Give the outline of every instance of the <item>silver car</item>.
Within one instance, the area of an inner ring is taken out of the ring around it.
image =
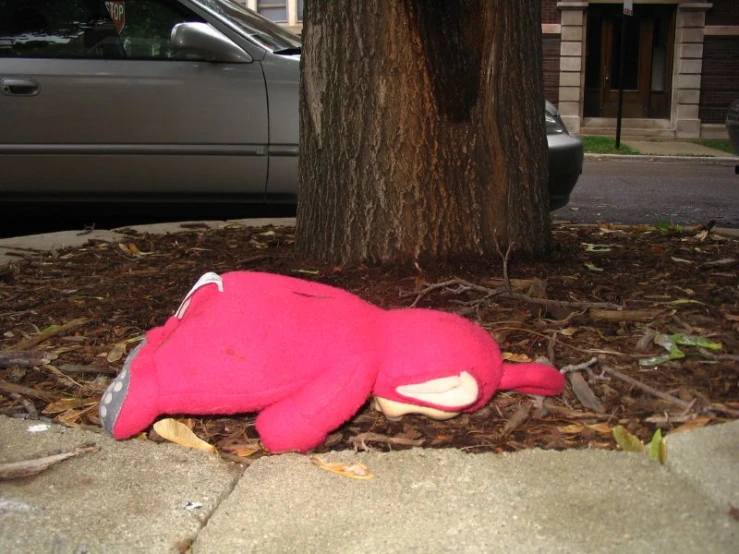
[[[109,202],[143,202],[296,203],[299,122],[298,103],[300,41],[297,36],[231,0],[0,0],[0,199],[1,203],[98,201]],[[550,150],[550,187],[552,210],[565,205],[582,169],[582,142],[568,134],[554,107],[550,105],[545,109]]]

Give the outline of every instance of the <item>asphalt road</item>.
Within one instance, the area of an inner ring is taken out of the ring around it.
[[[570,204],[554,213],[555,219],[582,223],[623,223],[627,224],[664,222],[685,225],[701,224],[714,220],[718,226],[739,228],[739,176],[734,174],[733,164],[708,164],[696,161],[684,162],[636,161],[632,158],[612,159],[607,160],[587,158],[582,175],[572,194]],[[0,238],[60,230],[107,229],[129,225],[183,220],[222,219],[295,215],[293,210],[277,207],[266,210],[264,206],[165,205],[150,206],[140,205],[122,206],[88,205],[75,207],[65,206],[21,207],[5,210],[0,221]]]
[[[620,223],[627,224],[664,222],[685,225],[703,224],[713,220],[720,227],[739,228],[739,175],[734,174],[734,166],[730,164],[713,165],[695,161],[685,162],[636,161],[632,158],[601,160],[603,159],[586,159],[582,175],[571,196],[571,204],[553,213],[555,219],[583,223]]]

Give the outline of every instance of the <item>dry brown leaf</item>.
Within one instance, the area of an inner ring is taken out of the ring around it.
[[[231,451],[234,455],[241,457],[248,457],[260,451],[259,449],[249,448],[238,448]]]
[[[45,415],[51,415],[65,412],[69,410],[82,408],[84,406],[88,406],[97,404],[97,401],[90,401],[90,399],[80,398],[65,398],[52,402],[46,405],[42,412]]]
[[[586,427],[598,433],[608,435],[612,435],[612,427],[605,423],[599,423],[595,424],[586,424]]]
[[[685,423],[674,429],[667,434],[673,434],[682,432],[692,430],[703,427],[708,424],[711,420],[711,418],[704,416],[699,416],[693,420]]]
[[[127,342],[123,341],[115,344],[111,350],[107,353],[106,359],[109,363],[113,363],[118,361],[125,355],[127,346]]]
[[[364,464],[360,462],[352,464],[347,464],[338,462],[332,463],[325,462],[320,458],[316,456],[311,456],[310,461],[315,465],[322,469],[329,471],[348,478],[364,480],[375,478],[374,476]]]
[[[168,418],[157,421],[153,426],[154,431],[163,438],[170,441],[183,446],[212,453],[216,451],[216,447],[199,438],[184,424],[172,418]]]
[[[533,404],[530,402],[525,402],[518,406],[510,418],[506,422],[501,432],[503,435],[507,435],[525,423],[529,418]]]
[[[523,363],[532,362],[531,358],[525,354],[520,354],[508,352],[503,352],[502,356],[504,360],[512,362]]]
[[[584,430],[584,426],[579,424],[571,424],[569,425],[557,427],[558,431],[559,431],[565,434],[579,434]]]
[[[583,406],[597,413],[605,413],[605,408],[601,401],[600,401],[579,372],[571,372],[568,377],[573,389],[573,391],[580,402]]]

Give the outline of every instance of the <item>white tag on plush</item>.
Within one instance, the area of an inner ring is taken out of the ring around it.
[[[175,317],[181,319],[184,315],[190,303],[190,300],[195,291],[205,286],[212,284],[216,284],[218,288],[219,292],[223,292],[223,282],[221,277],[217,274],[213,272],[208,272],[201,276],[185,297],[183,301],[175,313]]]

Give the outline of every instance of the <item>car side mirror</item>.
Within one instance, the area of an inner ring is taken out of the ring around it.
[[[172,30],[170,38],[172,45],[176,48],[199,55],[209,61],[233,63],[251,63],[254,59],[246,52],[225,35],[207,23],[199,22],[188,22],[175,25]]]

